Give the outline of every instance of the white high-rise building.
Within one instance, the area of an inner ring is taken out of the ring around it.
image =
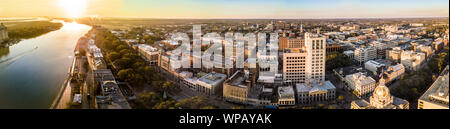
[[[326,38],[317,35],[313,35],[309,33],[305,33],[305,46],[308,54],[306,64],[307,65],[306,70],[306,77],[312,79],[321,81],[325,81],[325,68],[326,48]]]
[[[307,33],[305,35],[305,43],[304,47],[300,48],[294,48],[286,49],[283,54],[283,81],[289,81],[293,83],[304,83],[308,80],[312,79],[316,80],[325,81],[325,66],[326,46],[325,42],[326,38],[316,35],[314,35]]]

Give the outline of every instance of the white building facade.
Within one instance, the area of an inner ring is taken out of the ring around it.
[[[320,82],[316,80],[308,83],[302,83],[296,84],[297,102],[297,104],[305,105],[306,104],[312,104],[318,102],[325,102],[335,100],[336,96],[336,87],[329,81],[324,82]]]
[[[308,80],[312,79],[316,80],[325,81],[325,68],[326,46],[326,38],[316,35],[314,35],[307,33],[305,35],[305,46],[302,48],[296,48],[286,49],[283,54],[283,81],[289,81],[295,83],[304,83]]]
[[[403,51],[401,54],[401,62],[405,67],[407,69],[415,71],[419,69],[425,60],[426,56],[425,53],[416,52],[410,51]]]
[[[377,49],[375,47],[371,46],[367,47],[362,47],[355,49],[354,54],[354,59],[361,65],[366,62],[370,60],[376,59],[377,57]]]
[[[345,81],[350,88],[351,89],[353,90],[353,93],[359,97],[361,97],[369,94],[372,93],[375,88],[376,84],[376,82],[372,77],[366,76],[361,73],[357,73],[349,75],[348,74],[345,78]]]

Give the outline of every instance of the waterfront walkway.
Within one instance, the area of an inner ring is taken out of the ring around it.
[[[65,109],[67,108],[69,103],[71,100],[72,95],[71,94],[72,89],[71,82],[72,78],[73,70],[75,66],[76,61],[77,63],[75,56],[72,65],[69,69],[69,72],[67,77],[64,82],[62,87],[53,103],[52,104],[50,108],[51,109]]]

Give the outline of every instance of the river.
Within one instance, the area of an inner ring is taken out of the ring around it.
[[[61,88],[73,60],[75,46],[78,39],[89,31],[91,27],[86,25],[74,23],[69,23],[63,22],[63,27],[60,29],[32,39],[23,40],[11,46],[1,48],[0,57],[0,109],[45,109],[49,108]]]

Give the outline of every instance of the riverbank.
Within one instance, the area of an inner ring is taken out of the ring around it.
[[[24,39],[17,43],[15,43],[6,47],[0,47],[0,60],[9,60],[5,62],[0,62],[0,109],[48,109],[55,105],[56,105],[55,98],[64,98],[62,94],[66,91],[70,91],[65,84],[70,82],[68,69],[72,67],[74,55],[74,49],[78,39],[86,34],[92,27],[81,24],[74,23],[59,22],[63,24],[62,28],[31,39]]]
[[[67,76],[58,94],[50,107],[50,109],[65,109],[67,108],[69,103],[71,102],[72,98],[72,87],[70,81],[71,83],[72,78],[73,70],[75,66],[76,62],[76,58],[73,58],[73,61],[71,67],[69,67],[69,71]]]
[[[8,22],[3,24],[8,28],[8,35],[9,39],[18,40],[34,38],[62,28],[63,24],[59,22],[43,21],[35,21],[31,22]]]

